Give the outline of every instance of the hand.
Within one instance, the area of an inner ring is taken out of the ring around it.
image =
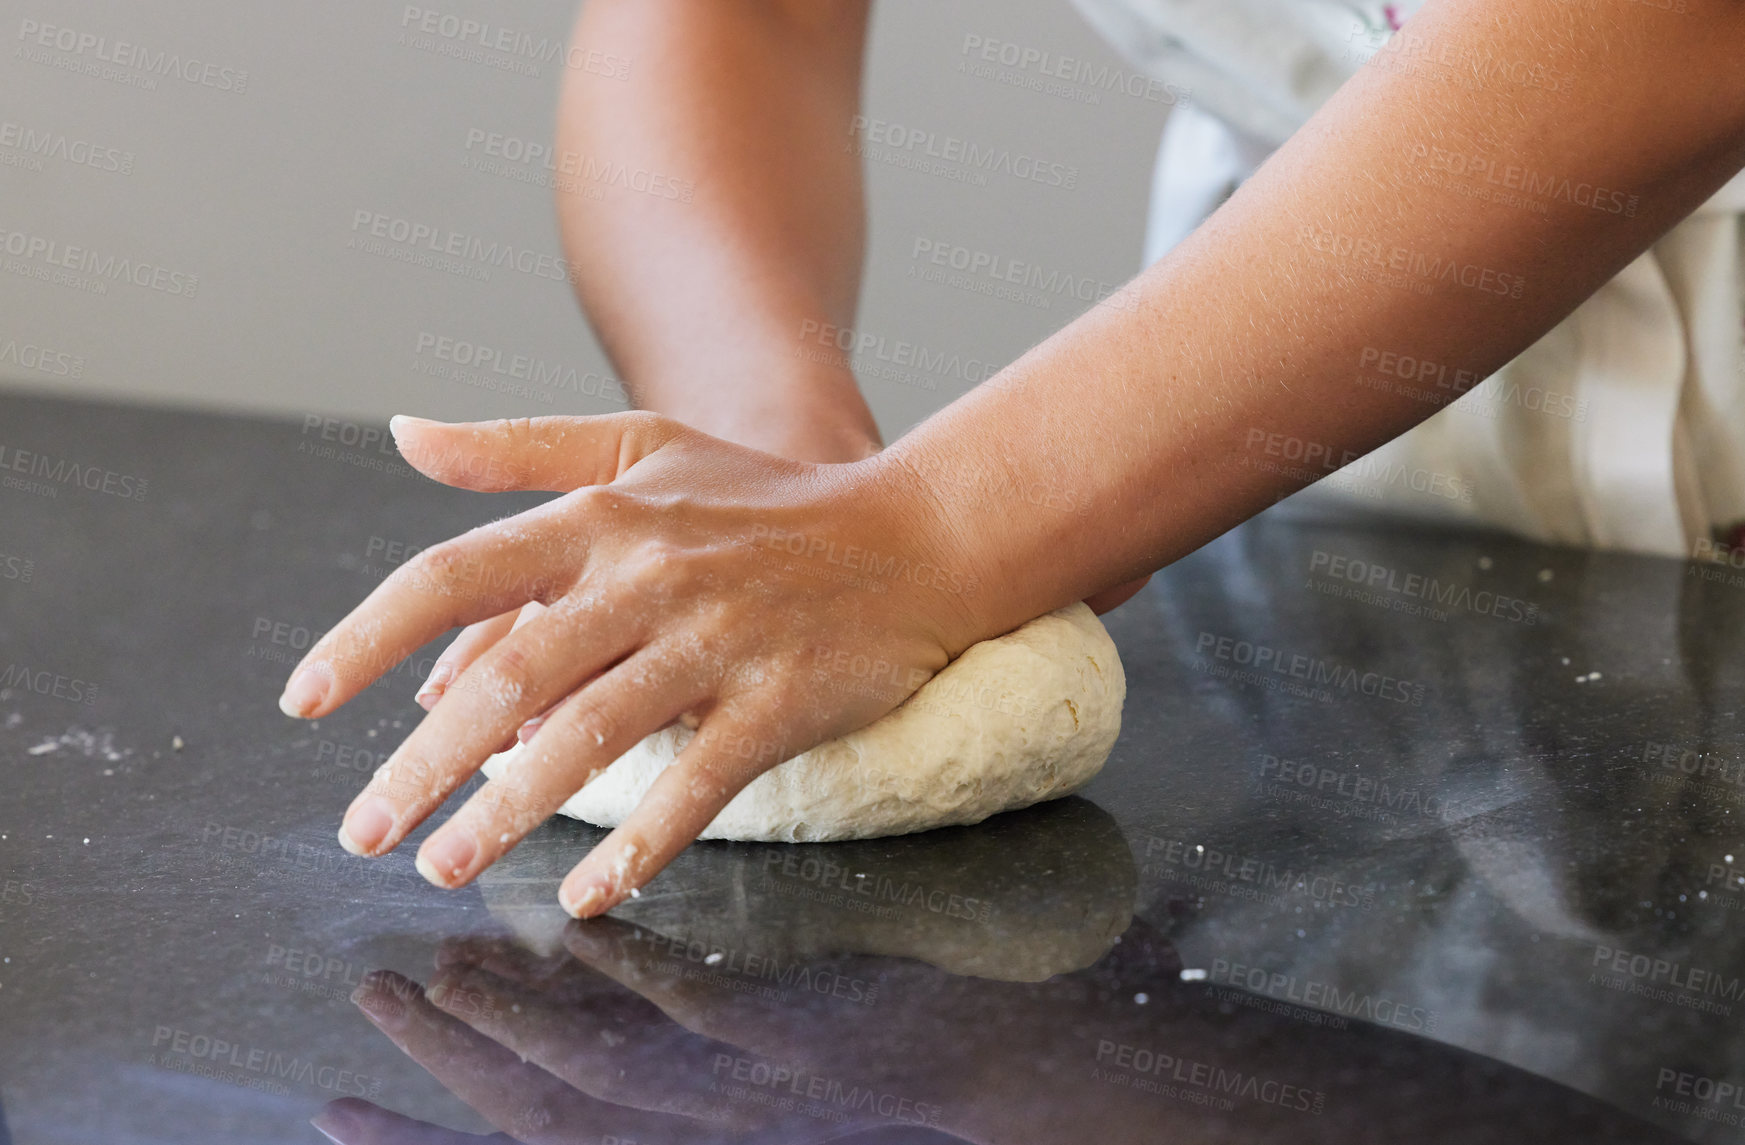
[[[787,461],[709,437],[654,414],[629,413],[446,425],[401,417],[392,427],[406,460],[436,480],[480,491],[540,489],[565,495],[427,550],[397,571],[310,650],[288,683],[281,707],[305,719],[329,714],[422,644],[454,626],[498,617],[530,599],[546,607],[537,616],[495,640],[449,684],[441,701],[388,760],[348,811],[339,838],[352,853],[376,857],[394,848],[529,718],[548,713],[514,770],[479,789],[419,850],[418,869],[440,887],[464,886],[643,736],[688,714],[699,733],[626,821],[576,866],[560,887],[560,903],[578,918],[601,913],[647,882],[755,776],[815,744],[864,726],[891,709],[966,646],[998,633],[979,607],[981,578],[924,486],[903,467],[876,458],[844,466]],[[815,671],[821,653],[845,646],[891,667],[875,689]]]
[[[805,406],[790,399],[776,405],[774,410],[756,408],[761,401],[748,402],[752,409],[703,410],[718,419],[727,411],[744,420],[699,422],[673,411],[676,419],[723,439],[797,461],[829,463],[857,462],[878,453],[882,446],[872,414],[861,398],[853,376],[844,365],[838,375],[810,383],[797,373],[784,379],[792,390],[812,398]],[[450,681],[500,639],[538,614],[543,606],[533,603],[467,627],[438,658],[414,699],[428,711],[434,708]],[[516,736],[523,742],[530,739],[543,720],[543,714],[522,725]],[[516,738],[509,739],[498,750],[512,748]],[[812,365],[812,374],[823,368]]]
[[[524,1142],[530,1145],[598,1145],[600,1141],[665,1142],[674,1145],[750,1145],[754,1142],[809,1145],[842,1137],[843,1124],[764,1104],[733,1101],[715,1063],[739,1055],[735,1046],[691,1034],[641,997],[564,954],[542,959],[505,942],[461,938],[443,943],[429,988],[388,971],[373,971],[353,994],[354,1003],[379,1030],[502,1133],[488,1138],[458,1134],[352,1097],[330,1103],[313,1123],[340,1145],[449,1145]],[[883,1118],[858,1119],[877,1127]]]

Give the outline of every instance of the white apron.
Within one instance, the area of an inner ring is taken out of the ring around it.
[[[1418,427],[1289,501],[1297,511],[1348,513],[1360,509],[1445,522],[1499,527],[1539,541],[1678,556],[1707,555],[1712,539],[1745,520],[1745,305],[1741,291],[1743,172],[1511,363]],[[1421,0],[1395,4],[1339,3],[1332,0],[1073,0],[1081,12],[1135,67],[1192,91],[1166,123],[1157,161],[1145,250],[1147,263],[1161,257],[1210,214],[1419,8]]]

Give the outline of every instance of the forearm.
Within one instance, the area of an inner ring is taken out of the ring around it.
[[[690,194],[674,199],[604,180],[557,192],[560,225],[582,304],[640,407],[661,412],[718,436],[793,456],[835,460],[863,456],[878,432],[845,359],[801,355],[801,331],[853,324],[864,244],[864,201],[858,158],[845,146],[857,107],[868,0],[588,0],[577,25],[576,44],[633,60],[627,83],[573,71],[567,75],[557,124],[559,150],[665,176]]]
[[[1130,285],[866,464],[902,480],[917,479],[953,505],[1014,506],[997,512],[941,512],[972,574],[994,589],[973,607],[984,625],[1003,630],[1043,611],[1172,562],[1313,479],[1254,444],[1295,438],[1332,468],[1393,438],[1436,410],[1408,395],[1356,385],[1364,350],[1386,349],[1486,377],[1542,335],[1745,165],[1745,76],[1737,66],[1737,45],[1745,41],[1745,8],[1718,0],[1694,3],[1686,16],[1623,1],[1576,5],[1554,0],[1449,0],[1428,5],[1398,36],[1430,60],[1529,60],[1564,78],[1559,91],[1489,79],[1476,89],[1450,81],[1461,65],[1367,66],[1194,235]],[[1544,214],[1421,184],[1420,146],[1479,156],[1639,196],[1633,216],[1547,195]]]

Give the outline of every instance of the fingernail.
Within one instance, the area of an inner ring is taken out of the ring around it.
[[[585,884],[581,893],[570,901],[560,903],[571,916],[579,919],[592,917],[603,910],[608,892],[603,882],[596,877]]]
[[[415,866],[428,881],[440,887],[451,888],[463,882],[477,854],[477,845],[472,833],[464,828],[452,828],[425,842],[415,860]]]
[[[356,988],[352,994],[352,1001],[372,1019],[380,1024],[404,1017],[406,1010],[405,1003],[392,992],[367,983]]]
[[[442,424],[433,420],[409,415],[398,414],[391,417],[389,423],[390,431],[397,437],[400,430],[404,428],[414,428]]]
[[[339,833],[339,841],[353,855],[367,855],[378,847],[393,827],[395,816],[393,806],[380,796],[371,796],[352,809],[345,818]]]
[[[453,665],[448,663],[438,663],[434,668],[415,696],[415,700],[428,711],[432,709],[444,693],[446,686],[453,680],[455,673]]]
[[[295,718],[307,718],[321,703],[327,694],[329,682],[326,674],[312,666],[305,666],[298,669],[288,682],[279,700],[279,706],[284,713]]]
[[[526,722],[518,729],[517,738],[522,744],[531,740],[545,721],[545,717],[537,717]]]

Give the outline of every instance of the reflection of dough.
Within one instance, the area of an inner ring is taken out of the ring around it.
[[[1125,691],[1124,674],[1113,643],[1089,607],[1076,603],[966,650],[895,710],[864,729],[816,747],[756,778],[702,833],[702,838],[798,842],[869,838],[979,822],[991,815],[1062,796],[1079,788],[1100,770],[1117,737]],[[677,724],[646,738],[563,806],[563,813],[603,826],[615,826],[624,819],[693,734]],[[487,761],[486,774],[496,775],[518,748]]]
[[[953,974],[1033,983],[1096,963],[1130,924],[1137,880],[1131,849],[1114,818],[1085,799],[1070,798],[996,817],[976,827],[949,828],[909,837],[816,844],[720,844],[686,849],[661,874],[651,890],[614,908],[614,917],[675,941],[668,953],[702,973],[714,966],[746,965],[752,955],[788,967],[850,954],[918,959]],[[575,924],[557,903],[557,888],[581,852],[599,840],[599,831],[570,822],[549,824],[481,874],[478,881],[487,908],[529,946],[547,956],[562,949],[565,928]]]

